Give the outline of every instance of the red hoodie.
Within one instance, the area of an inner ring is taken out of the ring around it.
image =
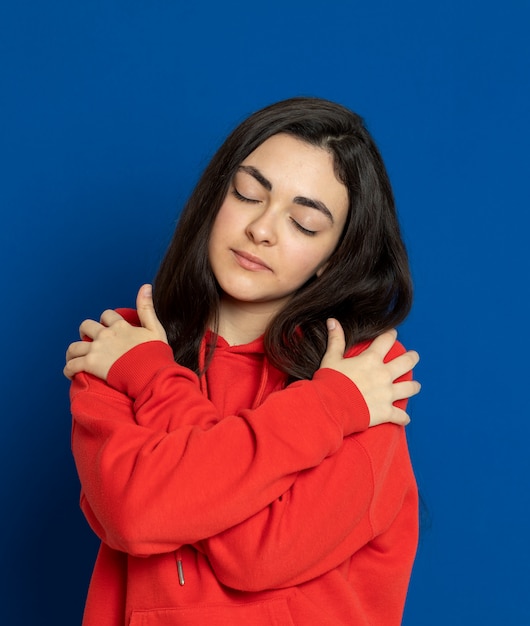
[[[230,346],[220,338],[211,363],[203,379],[175,363],[170,347],[161,341],[141,344],[124,355],[111,367],[107,383],[88,374],[77,374],[71,388],[73,424],[72,447],[82,487],[81,507],[89,523],[102,542],[89,589],[83,624],[87,626],[254,626],[399,625],[417,543],[417,491],[403,428],[391,423],[368,429],[369,414],[358,388],[345,376],[331,369],[319,369],[311,381],[301,381],[284,388],[286,376],[267,362],[261,338],[243,346]],[[132,323],[138,323],[135,312],[119,311]],[[366,342],[349,351],[350,357],[368,347]],[[397,342],[388,359],[404,351]]]

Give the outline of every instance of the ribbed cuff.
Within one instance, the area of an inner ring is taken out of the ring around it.
[[[107,382],[112,387],[134,399],[136,399],[141,392],[159,371],[166,367],[175,365],[172,349],[166,342],[156,340],[142,343],[136,346],[127,352],[114,363],[108,373]]]
[[[369,427],[370,419],[369,410],[363,396],[353,381],[345,375],[336,370],[328,368],[321,368],[315,372],[312,380],[317,384],[318,394],[328,411],[336,417],[343,425],[344,436],[363,431]]]

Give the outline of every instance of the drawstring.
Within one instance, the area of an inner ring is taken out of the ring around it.
[[[266,357],[264,355],[263,360],[263,364],[261,372],[261,376],[260,385],[257,393],[251,408],[254,409],[258,407],[261,402],[263,398],[268,381],[269,377],[269,363]]]
[[[199,386],[202,394],[206,397],[208,397],[207,383],[204,368],[206,360],[206,348],[207,342],[204,337],[200,345],[198,358],[199,372]],[[179,586],[185,586],[185,580],[181,555],[181,548],[175,551],[175,557]]]
[[[258,407],[262,401],[269,379],[269,371],[270,365],[267,358],[263,355],[263,365],[261,371],[259,387],[251,408],[254,409]],[[200,345],[199,356],[199,384],[201,392],[205,397],[208,397],[208,387],[204,367],[206,359],[206,351],[207,341],[205,337]],[[175,557],[179,586],[185,586],[185,580],[180,547],[175,553]]]
[[[201,392],[205,397],[208,397],[206,376],[204,370],[206,359],[206,351],[207,339],[204,337],[201,342],[199,350],[198,360],[199,372],[199,384]]]
[[[175,552],[176,565],[177,569],[178,579],[180,586],[184,586],[185,582],[182,562],[180,548]]]
[[[182,561],[183,560],[179,559],[177,561],[177,568],[179,584],[184,587],[185,582],[183,570]]]

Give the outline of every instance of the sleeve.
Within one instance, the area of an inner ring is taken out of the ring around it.
[[[244,522],[217,535],[201,541],[197,547],[207,556],[218,579],[227,586],[244,591],[256,591],[294,586],[316,578],[337,567],[386,529],[398,515],[406,500],[415,501],[415,483],[409,467],[403,428],[395,425],[385,424],[356,435],[346,438],[339,451],[327,458],[317,467],[301,472],[292,485],[281,497]],[[377,454],[373,454],[374,447],[379,449]]]
[[[414,520],[417,513],[417,489],[409,458],[404,428],[393,424],[383,424],[345,439],[339,450],[322,461],[317,467],[300,472],[289,488],[281,497],[244,522],[217,535],[206,539],[197,546],[208,558],[219,580],[225,585],[244,591],[256,591],[297,585],[317,577],[338,566],[391,525],[406,502],[414,509],[407,518]],[[393,358],[404,350],[397,343],[388,358]],[[400,401],[398,405],[404,409],[407,401]],[[410,372],[402,380],[413,378]],[[406,535],[399,541],[407,541]]]
[[[366,405],[355,385],[341,374],[332,370],[319,370],[312,381],[301,381],[270,395],[260,407],[221,419],[212,403],[202,395],[197,377],[191,371],[176,364],[169,346],[161,342],[149,342],[136,347],[119,360],[109,374],[109,384],[87,374],[76,375],[71,388],[71,403],[73,419],[72,448],[82,488],[81,507],[95,533],[112,548],[136,555],[147,555],[171,551],[183,544],[193,543],[226,530],[260,511],[290,487],[298,472],[317,465],[340,448],[345,434],[368,427],[369,416]]]

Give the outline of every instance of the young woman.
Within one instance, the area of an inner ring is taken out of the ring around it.
[[[84,626],[279,625],[399,624],[417,543],[417,492],[403,428],[408,422],[405,401],[420,390],[410,373],[420,357],[397,344],[394,327],[404,319],[411,305],[410,275],[388,178],[376,146],[358,116],[338,104],[319,99],[293,98],[261,109],[237,127],[212,159],[186,206],[154,284],[154,306],[148,284],[139,290],[136,310],[104,311],[99,322],[85,319],[80,328],[82,340],[69,345],[65,375],[72,379],[73,451],[82,486],[81,505],[89,523],[102,542],[89,590]]]

